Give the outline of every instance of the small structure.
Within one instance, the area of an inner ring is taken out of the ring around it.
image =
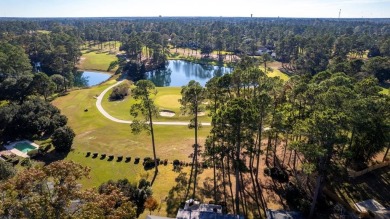
[[[41,70],[41,63],[39,62],[34,62],[34,68],[35,72],[39,73]]]
[[[216,219],[244,219],[244,217],[243,216],[235,215],[224,215],[222,212],[222,206],[213,204],[201,204],[197,201],[190,199],[185,202],[185,205],[183,209],[179,209],[179,210],[176,217],[178,219],[207,219],[211,218]]]
[[[369,215],[379,219],[385,219],[390,218],[390,209],[385,208],[384,206],[374,199],[370,199],[368,200],[362,201],[354,204],[356,208],[361,214],[365,215]]]
[[[294,211],[276,210],[267,209],[266,212],[267,219],[303,219],[302,213]]]

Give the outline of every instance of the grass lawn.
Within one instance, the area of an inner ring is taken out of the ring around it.
[[[287,81],[289,80],[289,76],[286,74],[280,71],[279,68],[281,67],[281,63],[276,61],[274,61],[267,64],[267,68],[273,69],[270,72],[268,69],[267,74],[270,77],[279,77],[286,82]],[[262,64],[260,67],[260,69],[264,71],[264,68]]]
[[[134,165],[134,156],[129,163],[124,161],[117,162],[115,158],[111,161],[108,161],[107,158],[101,160],[99,155],[97,158],[87,157],[85,153],[76,151],[69,153],[66,159],[75,161],[91,168],[90,177],[80,181],[84,188],[96,188],[103,183],[108,181],[109,179],[116,180],[126,178],[132,182],[138,182],[142,177],[150,181],[152,180],[154,173],[154,169],[148,170],[143,169],[142,158],[140,163]],[[164,201],[168,194],[170,189],[176,185],[175,179],[180,173],[173,171],[173,165],[169,163],[166,165],[159,165],[159,172],[153,186],[153,196],[161,205],[161,209],[159,212],[155,211],[154,215],[166,216],[166,204]],[[203,174],[199,175],[200,181],[198,185],[202,185],[203,180],[212,173],[212,169],[205,169]],[[190,167],[183,167],[182,171],[189,174],[190,170]],[[139,218],[145,218],[149,211],[146,210]]]
[[[81,181],[84,188],[96,187],[110,179],[116,180],[123,178],[127,178],[131,181],[135,182],[142,178],[146,178],[151,179],[154,170],[144,171],[142,164],[143,157],[152,157],[152,150],[150,136],[145,133],[138,135],[133,135],[128,124],[120,124],[111,121],[102,116],[95,106],[96,101],[95,97],[99,94],[106,88],[117,81],[111,80],[101,85],[87,89],[71,91],[68,95],[55,99],[52,103],[60,109],[62,113],[68,117],[68,125],[75,131],[76,135],[73,145],[74,150],[67,155],[66,160],[72,160],[86,166],[91,167],[90,179],[85,179]],[[168,159],[170,163],[175,159],[191,162],[191,159],[187,157],[193,150],[192,146],[194,141],[193,136],[195,131],[182,126],[168,126],[154,125],[155,132],[157,156],[163,160]],[[154,196],[158,201],[162,200],[168,195],[168,191],[175,185],[175,177],[179,174],[171,170],[173,165],[169,164],[166,166],[160,166],[160,172],[153,187]],[[100,160],[100,156],[95,158],[85,156],[88,151],[97,153],[117,156],[121,155],[125,157],[129,156],[133,159],[128,163],[123,161],[119,162],[114,161]],[[199,131],[199,140],[201,145],[204,145],[205,138],[209,132],[209,127],[202,127]],[[174,95],[179,92],[179,88],[172,88],[160,92],[161,94]],[[160,215],[166,215],[164,202],[160,213],[154,212]],[[134,157],[141,158],[141,164],[134,164]],[[203,178],[209,174],[203,173]],[[83,111],[88,108],[88,112]],[[184,172],[189,169],[184,168]]]
[[[96,101],[95,96],[111,84],[116,82],[114,79],[102,85],[88,89],[72,91],[66,96],[55,99],[52,103],[60,109],[62,113],[68,117],[68,123],[76,133],[73,146],[76,152],[87,152],[87,151],[117,155],[130,156],[137,156],[142,158],[148,156],[152,156],[152,150],[150,136],[145,133],[138,135],[133,135],[128,124],[121,124],[113,122],[102,116],[95,106]],[[180,159],[184,160],[189,159],[188,154],[192,151],[193,137],[193,131],[184,126],[168,126],[154,125],[155,131],[156,143],[158,158],[171,160],[176,159]],[[209,127],[203,127],[199,131],[200,141],[203,142],[209,131]],[[127,114],[129,107],[122,107]],[[88,108],[88,112],[83,111]]]
[[[35,32],[46,34],[50,34],[51,32],[52,31],[44,30],[38,30]]]
[[[272,71],[268,71],[267,74],[270,77],[277,77],[277,76],[281,78],[282,80],[286,82],[287,81],[289,80],[289,76],[286,74],[282,72],[278,69],[273,69]]]
[[[380,93],[388,95],[390,95],[390,88],[382,88],[382,91]]]
[[[95,52],[91,52],[83,51],[83,56],[82,54],[80,62],[78,66],[78,67],[83,70],[92,70],[103,71],[107,71],[108,68],[111,62],[117,60],[117,58],[115,54],[111,54],[106,52],[105,53]],[[117,69],[115,69],[111,71],[115,71]]]
[[[156,121],[189,121],[190,117],[182,115],[180,109],[181,104],[177,101],[182,97],[180,93],[181,89],[180,87],[157,87],[158,92],[155,98],[155,102],[156,106],[160,109],[170,110],[175,112],[175,116],[171,117],[164,117],[160,116],[154,120]],[[131,120],[133,119],[129,112],[130,106],[136,101],[130,97],[125,98],[123,101],[109,101],[109,96],[111,92],[110,90],[103,99],[102,104],[103,107],[108,113],[116,118],[126,120]],[[201,116],[200,118],[201,122],[210,122],[212,119],[206,116]]]

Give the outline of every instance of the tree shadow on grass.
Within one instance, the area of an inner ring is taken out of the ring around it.
[[[56,161],[62,160],[66,158],[67,157],[69,153],[76,153],[72,151],[70,152],[58,152],[54,150],[50,150],[52,151],[47,152],[44,154],[40,154],[36,155],[33,159],[37,161],[42,162],[46,165],[47,165]]]
[[[169,217],[176,217],[177,211],[178,213],[179,208],[184,207],[185,192],[186,190],[188,180],[186,175],[188,174],[181,172],[175,179],[176,185],[171,188],[165,201],[166,201],[167,205],[166,210],[168,218]]]

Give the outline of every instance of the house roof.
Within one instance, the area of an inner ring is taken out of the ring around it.
[[[302,213],[294,211],[276,210],[267,209],[266,212],[267,219],[303,219]]]
[[[357,210],[363,213],[370,211],[375,212],[375,211],[386,210],[386,208],[377,201],[374,199],[370,199],[368,200],[367,200],[360,202],[354,204]]]

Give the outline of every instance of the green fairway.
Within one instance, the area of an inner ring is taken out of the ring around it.
[[[189,121],[191,117],[182,115],[180,109],[180,104],[178,101],[181,97],[180,93],[181,89],[180,87],[158,87],[157,90],[158,90],[157,94],[155,98],[155,103],[157,107],[161,110],[169,110],[175,112],[175,116],[169,117],[158,116],[154,121]],[[102,102],[102,106],[108,113],[116,118],[124,120],[133,120],[129,112],[131,105],[136,101],[132,98],[128,97],[121,101],[109,101],[109,95],[111,92],[110,90],[104,97]],[[201,116],[200,118],[201,122],[210,122],[211,119],[206,116]]]
[[[141,157],[152,156],[152,150],[150,136],[145,133],[138,135],[133,135],[128,124],[124,124],[116,123],[104,117],[97,109],[95,105],[97,95],[108,86],[116,82],[114,79],[102,85],[88,89],[72,91],[66,96],[57,99],[52,103],[60,109],[62,113],[68,117],[68,123],[76,133],[74,141],[73,148],[78,152],[84,152],[88,151],[108,154],[128,156],[137,156]],[[188,159],[188,154],[192,151],[193,137],[193,131],[184,126],[167,126],[155,125],[155,132],[157,152],[158,156],[162,159]],[[209,132],[209,127],[203,127],[199,131],[201,143]],[[129,112],[129,107],[123,107],[124,114]],[[83,111],[88,108],[88,112]]]
[[[97,96],[106,88],[116,82],[116,80],[111,80],[101,85],[87,89],[71,91],[68,95],[55,99],[52,103],[59,108],[63,114],[68,117],[68,125],[75,131],[76,135],[73,145],[73,151],[69,153],[66,159],[74,161],[91,168],[90,179],[84,179],[80,182],[84,188],[98,187],[102,183],[111,179],[114,180],[126,178],[133,182],[137,182],[141,178],[153,179],[154,169],[145,171],[142,165],[142,161],[144,157],[152,157],[152,150],[150,136],[145,133],[138,135],[133,135],[128,124],[119,124],[107,119],[100,114],[95,105]],[[190,130],[185,126],[167,126],[155,125],[156,149],[157,155],[161,160],[168,159],[170,163],[166,166],[162,165],[159,166],[159,173],[153,186],[153,196],[159,201],[164,200],[170,190],[175,184],[175,177],[179,174],[173,171],[171,162],[176,158],[190,163],[191,159],[188,156],[193,150],[192,146],[194,142],[193,135],[194,130]],[[160,89],[160,95],[175,95],[179,94],[180,88],[172,88]],[[199,136],[200,145],[204,145],[205,138],[209,132],[209,127],[202,127],[199,131]],[[116,156],[112,161],[108,161],[107,156],[104,160],[99,158],[102,153]],[[127,163],[123,160],[117,163],[117,156],[131,157],[131,161]],[[86,152],[95,152],[99,153],[98,158],[86,157]],[[166,215],[165,207],[167,206],[163,201],[161,210],[157,215]],[[200,179],[204,178],[210,174],[207,169],[200,177]],[[140,164],[134,164],[135,157],[141,158]],[[182,170],[189,173],[189,168],[187,167]],[[146,215],[149,212],[145,212],[141,217]],[[88,109],[87,113],[84,109]]]
[[[82,56],[78,67],[83,70],[92,70],[103,71],[107,71],[108,68],[111,62],[117,60],[117,58],[115,54],[111,54],[106,52],[105,53],[93,52],[87,52],[85,50]],[[111,71],[115,71],[115,68],[114,70]]]
[[[268,71],[267,74],[270,77],[275,77],[279,76],[281,79],[285,81],[285,82],[289,80],[289,76],[286,74],[277,69],[273,69],[272,71]]]

